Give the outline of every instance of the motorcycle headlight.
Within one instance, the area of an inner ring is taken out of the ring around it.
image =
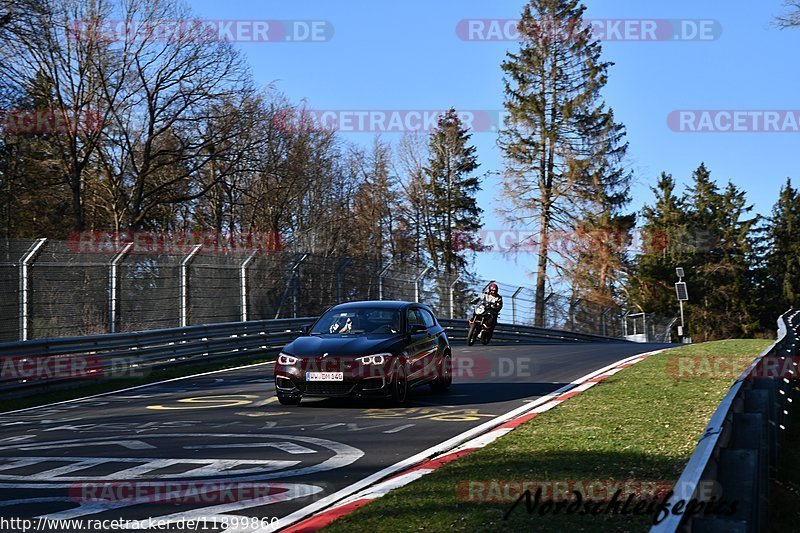
[[[476,308],[476,314],[482,314],[485,312],[485,308],[484,305],[481,305]]]
[[[285,366],[292,366],[296,364],[299,360],[298,358],[284,353],[280,353],[278,359],[278,364]]]
[[[378,354],[360,357],[356,359],[359,363],[366,365],[380,365],[384,364],[386,358],[392,354]]]

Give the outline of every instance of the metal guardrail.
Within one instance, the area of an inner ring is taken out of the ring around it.
[[[0,344],[0,397],[15,397],[94,379],[102,379],[136,377],[153,370],[182,365],[216,363],[221,361],[244,360],[276,353],[283,346],[300,335],[305,327],[314,321],[313,317],[267,320],[184,327],[140,332],[21,341]],[[493,341],[510,342],[628,342],[624,340],[579,333],[498,323]],[[466,338],[467,320],[440,319],[449,337],[458,340]]]
[[[68,384],[84,382],[93,379],[102,379],[136,377],[153,370],[181,365],[214,363],[258,357],[277,352],[281,347],[301,334],[305,326],[313,322],[315,318],[298,318],[193,326],[140,332],[13,342],[0,344],[0,396],[7,397],[19,396]],[[32,379],[24,379],[27,369],[34,369]],[[58,369],[53,377],[48,377],[47,372]]]
[[[674,493],[666,503],[671,510],[679,502],[698,502],[724,502],[728,512],[719,514],[700,512],[691,516],[684,513],[671,513],[661,522],[650,529],[651,533],[693,532],[704,531],[754,532],[766,530],[769,474],[770,468],[775,468],[792,401],[792,393],[798,372],[797,362],[790,360],[796,342],[800,320],[796,319],[799,312],[788,312],[778,320],[778,338],[740,376],[720,403],[699,440],[696,448],[674,488]],[[726,504],[737,503],[734,513]],[[785,376],[781,369],[788,369]]]
[[[507,342],[540,342],[545,341],[568,342],[631,342],[624,339],[569,331],[511,324],[498,323],[492,338],[492,342],[500,341]],[[450,338],[458,340],[466,340],[467,328],[467,320],[443,319],[439,318],[439,322],[446,331]]]

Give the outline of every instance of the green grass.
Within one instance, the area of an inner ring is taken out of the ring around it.
[[[38,392],[31,396],[9,399],[3,399],[0,403],[0,413],[74,399],[123,389],[171,379],[269,361],[274,360],[272,356],[241,359],[225,363],[207,364],[199,363],[172,368],[167,368],[153,371],[140,377],[130,378],[113,378],[102,381],[82,382],[79,379],[74,387],[59,389],[50,391]]]
[[[649,358],[620,372],[554,409],[538,416],[495,442],[379,499],[330,525],[325,531],[529,531],[648,531],[653,516],[602,515],[597,517],[573,515],[529,515],[522,504],[505,521],[503,517],[512,504],[463,501],[456,496],[456,486],[465,481],[587,480],[629,480],[674,482],[679,476],[708,420],[736,377],[771,342],[760,340],[734,340],[708,343],[678,348]],[[675,356],[694,356],[698,361],[713,357],[730,364],[730,375],[719,377],[675,377]]]

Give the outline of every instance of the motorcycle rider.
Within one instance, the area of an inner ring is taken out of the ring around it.
[[[497,283],[492,282],[479,298],[473,301],[473,304],[482,301],[486,308],[489,315],[488,327],[492,333],[497,323],[499,314],[503,306],[503,300],[499,293]],[[478,336],[482,335],[482,331]]]

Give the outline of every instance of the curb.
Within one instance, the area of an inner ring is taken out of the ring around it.
[[[450,450],[426,459],[421,462],[372,485],[343,499],[329,508],[286,527],[283,531],[290,533],[309,533],[317,531],[344,516],[397,488],[404,486],[421,477],[432,472],[445,465],[482,448],[540,414],[556,407],[565,401],[581,393],[620,371],[637,363],[651,356],[666,351],[662,349],[626,358],[576,380],[568,389],[546,402],[533,406],[529,409],[467,441]]]

